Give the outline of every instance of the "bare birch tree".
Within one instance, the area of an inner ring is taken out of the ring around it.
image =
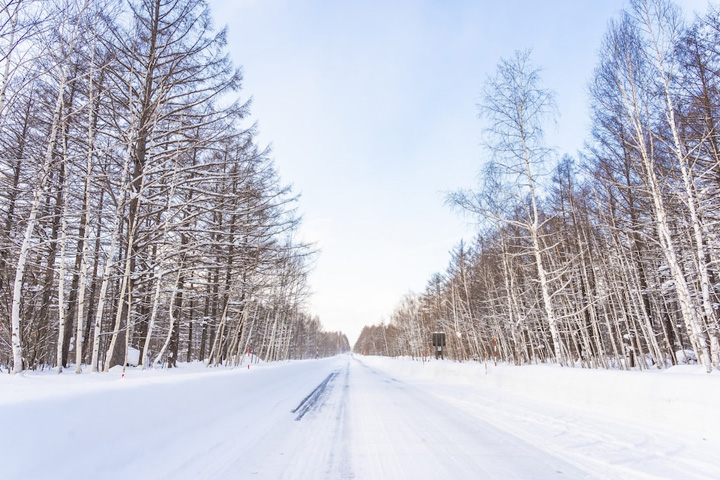
[[[543,145],[543,130],[547,121],[551,121],[555,108],[552,93],[540,87],[540,70],[531,64],[529,51],[515,53],[511,59],[499,61],[496,75],[487,79],[480,106],[481,117],[488,120],[486,145],[492,157],[492,170],[497,173],[503,188],[524,210],[522,217],[515,219],[505,216],[498,218],[480,195],[464,192],[460,192],[451,198],[454,203],[479,215],[490,217],[502,223],[513,224],[525,230],[530,237],[532,254],[534,258],[546,321],[550,329],[556,362],[564,363],[563,343],[559,334],[558,323],[553,307],[551,291],[546,262],[543,257],[544,247],[541,232],[543,225],[539,203],[541,186],[538,168],[549,159],[551,151]]]

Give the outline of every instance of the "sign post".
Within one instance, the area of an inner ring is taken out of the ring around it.
[[[433,345],[435,352],[435,357],[436,359],[440,358],[444,359],[444,348],[446,345],[446,334],[443,332],[432,332],[432,339]]]

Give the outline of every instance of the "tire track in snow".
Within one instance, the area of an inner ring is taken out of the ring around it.
[[[325,478],[332,479],[355,479],[352,467],[349,424],[349,410],[348,412],[350,383],[349,377],[350,371],[350,363],[345,366],[341,390],[337,402],[337,411],[335,417],[332,443],[334,447],[330,454],[328,461],[328,467],[325,473]]]
[[[332,384],[339,374],[339,370],[331,372],[309,395],[304,398],[296,408],[291,411],[291,413],[297,413],[296,421],[300,421],[308,412],[320,410],[324,404],[328,394],[332,388]]]

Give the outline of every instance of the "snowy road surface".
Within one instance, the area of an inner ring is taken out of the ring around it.
[[[643,423],[635,427],[568,411],[556,412],[549,406],[535,408],[507,395],[499,399],[474,387],[417,381],[394,374],[373,364],[370,359],[348,357],[267,365],[258,368],[226,370],[177,369],[173,372],[130,372],[123,381],[112,375],[46,375],[5,379],[0,384],[0,401],[5,427],[0,440],[0,479],[366,479],[484,479],[681,478],[712,478],[717,471],[717,444],[700,438],[695,446],[671,433],[648,432]],[[687,456],[682,450],[692,448],[697,456]]]
[[[245,456],[240,457],[220,473],[220,478],[228,478],[235,472],[243,472],[236,478],[293,478],[302,479],[319,478],[336,479],[347,478],[370,479],[463,479],[486,478],[522,479],[589,478],[577,469],[449,405],[426,393],[354,360],[337,367],[298,405],[293,422],[279,421],[273,434],[265,436]]]

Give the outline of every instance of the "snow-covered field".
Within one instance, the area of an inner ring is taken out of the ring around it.
[[[689,366],[654,372],[595,371],[547,366],[515,367],[441,361],[427,362],[347,355],[328,359],[211,369],[193,363],[174,370],[144,371],[129,369],[123,379],[120,374],[27,373],[18,376],[0,375],[0,408],[2,412],[0,443],[0,479],[330,479],[507,478],[720,479],[720,377]]]

